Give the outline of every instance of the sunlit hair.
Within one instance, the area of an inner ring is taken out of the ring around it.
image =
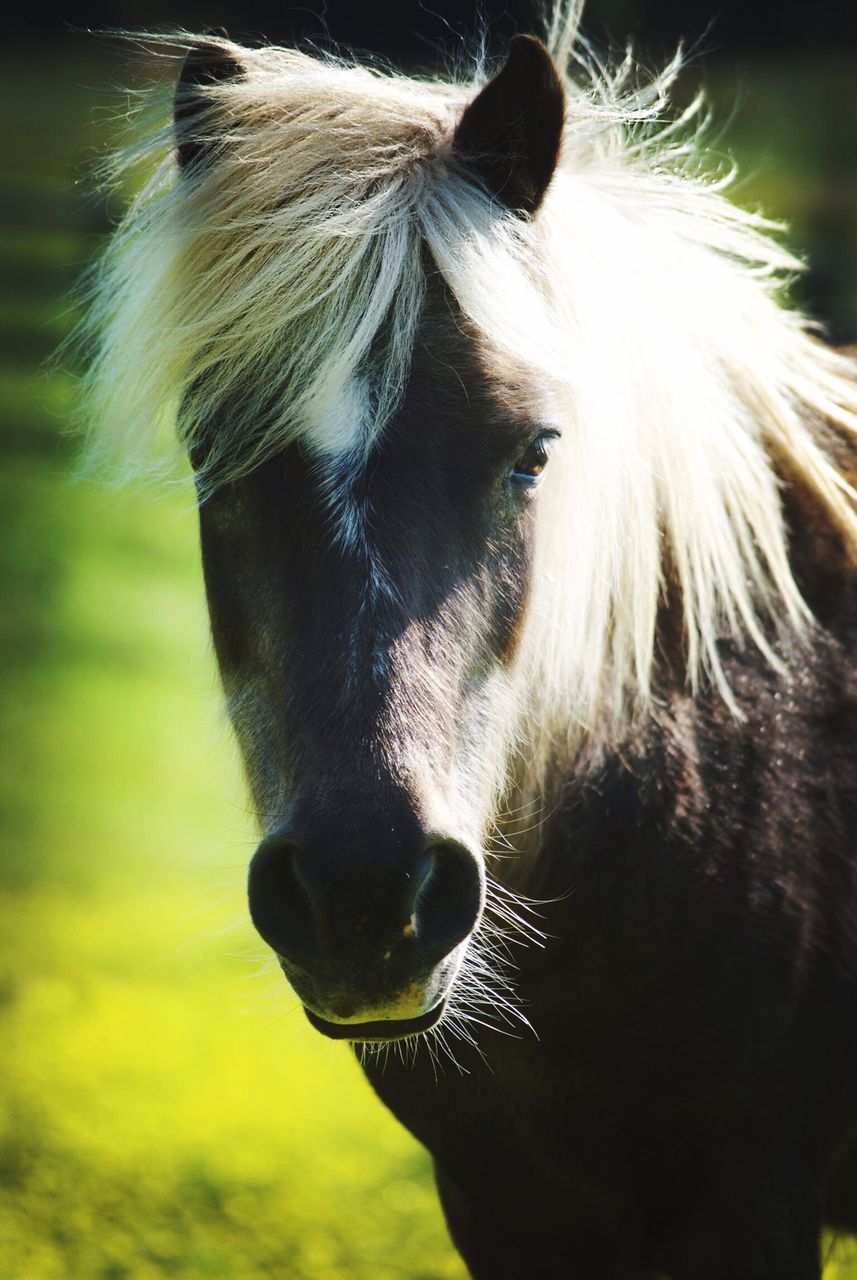
[[[513,354],[554,390],[565,429],[543,485],[534,591],[522,657],[558,723],[591,729],[649,704],[658,609],[667,565],[683,602],[689,684],[711,679],[735,709],[717,651],[723,633],[753,641],[771,662],[773,641],[799,637],[809,620],[789,565],[775,467],[800,477],[822,511],[857,545],[854,495],[823,450],[823,422],[850,433],[857,428],[855,365],[818,342],[801,316],[780,306],[778,289],[801,265],[771,237],[771,224],[730,204],[719,182],[701,174],[697,105],[667,124],[667,98],[681,60],[645,83],[630,58],[609,73],[574,46],[579,4],[558,7],[549,23],[548,44],[567,73],[567,118],[561,163],[541,208],[531,220],[502,210],[467,171],[450,146],[455,123],[492,68],[478,65],[458,81],[419,80],[325,56],[269,47],[251,49],[206,36],[243,67],[243,75],[203,87],[199,133],[207,138],[211,161],[178,174],[169,124],[129,152],[127,163],[155,166],[96,267],[85,334],[94,351],[85,387],[91,460],[133,477],[154,465],[153,442],[175,435],[204,458],[199,478],[203,495],[296,439],[356,466],[396,409],[406,383],[428,262],[435,264],[488,351]]]

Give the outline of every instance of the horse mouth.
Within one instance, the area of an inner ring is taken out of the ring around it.
[[[445,998],[428,1012],[412,1019],[387,1019],[357,1023],[331,1023],[304,1006],[304,1011],[311,1025],[321,1033],[333,1039],[363,1042],[389,1042],[405,1038],[429,1031],[438,1024],[444,1012],[446,1003]]]

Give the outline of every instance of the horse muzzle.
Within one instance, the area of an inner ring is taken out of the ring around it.
[[[393,1040],[427,1031],[440,1021],[468,939],[479,920],[484,902],[484,873],[481,860],[463,841],[435,834],[423,836],[409,847],[371,841],[363,851],[353,843],[335,852],[301,835],[280,831],[262,841],[251,862],[248,889],[250,913],[258,932],[277,954],[284,973],[301,1000],[313,1027],[332,1038],[359,1040]]]

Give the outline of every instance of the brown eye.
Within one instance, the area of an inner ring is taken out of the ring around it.
[[[515,482],[526,485],[531,484],[539,478],[547,465],[550,445],[557,433],[551,432],[540,435],[528,445],[515,464],[511,473],[511,477]]]

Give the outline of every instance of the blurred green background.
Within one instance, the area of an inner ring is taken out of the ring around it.
[[[87,162],[108,133],[128,55],[82,36],[38,38],[30,30],[8,46],[0,102],[8,136],[0,182],[2,213],[0,557],[4,601],[0,618],[0,839],[0,1280],[158,1280],[162,1277],[300,1280],[441,1280],[465,1275],[446,1238],[425,1155],[374,1100],[348,1050],[313,1034],[245,918],[242,883],[255,839],[231,742],[222,718],[207,636],[191,493],[116,492],[72,478],[75,444],[64,432],[74,395],[73,369],[46,371],[43,363],[75,318],[68,291],[106,229],[108,210],[85,195]],[[817,264],[803,295],[840,338],[857,337],[856,49],[831,47],[811,54],[717,51],[701,73],[725,123],[716,147],[742,167],[739,197],[791,221],[793,244],[811,251]],[[830,1258],[825,1280],[857,1275],[844,1252]]]

